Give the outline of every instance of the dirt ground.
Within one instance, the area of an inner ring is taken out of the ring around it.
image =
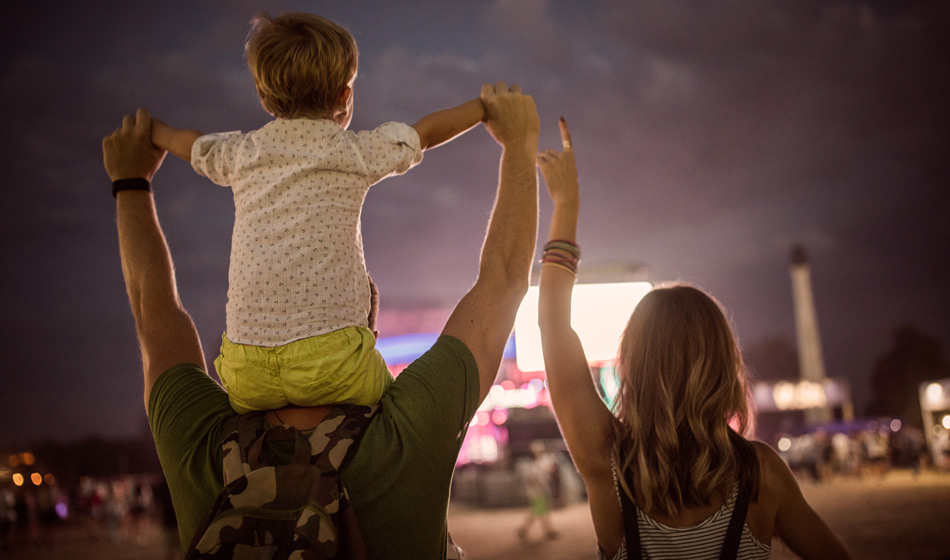
[[[802,487],[807,499],[847,545],[856,559],[941,559],[950,560],[950,474],[927,472],[916,478],[906,471],[893,471],[882,478],[838,479],[823,483],[803,482]],[[527,512],[521,509],[475,509],[454,503],[450,510],[449,527],[455,541],[465,549],[467,560],[500,560],[534,558],[593,560],[595,551],[595,539],[586,504],[579,503],[554,511],[552,519],[559,536],[552,540],[545,539],[536,525],[526,539],[520,539],[514,530]],[[80,527],[66,526],[44,533],[36,544],[20,543],[12,549],[0,552],[0,557],[11,560],[48,560],[66,558],[79,560],[105,558],[112,560],[163,560],[167,558],[160,530],[154,524],[125,530],[114,543],[105,534],[94,538]],[[772,559],[782,560],[798,558],[774,540]]]

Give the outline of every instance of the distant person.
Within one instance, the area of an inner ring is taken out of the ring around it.
[[[848,434],[841,432],[837,432],[831,437],[832,455],[832,460],[835,470],[846,477],[855,474],[856,466],[858,461],[853,440]]]
[[[889,467],[888,460],[888,455],[889,441],[888,432],[882,429],[875,428],[867,430],[861,434],[861,440],[863,452],[865,469],[871,473],[884,478]]]
[[[579,188],[570,133],[562,118],[560,125],[564,151],[546,150],[537,159],[554,206],[549,239],[542,257],[539,316],[545,364],[554,410],[573,459],[586,485],[601,558],[768,558],[773,531],[802,558],[849,558],[846,549],[805,501],[794,477],[777,454],[765,444],[748,441],[740,435],[749,424],[746,380],[740,353],[722,308],[705,292],[685,284],[657,287],[636,306],[624,331],[616,365],[620,383],[615,415],[604,405],[593,384],[584,350],[571,325],[571,297],[581,253],[577,243]]]
[[[10,550],[11,546],[12,537],[16,520],[16,510],[15,512],[16,497],[14,491],[10,488],[0,486],[0,552],[5,552]]]
[[[247,59],[263,108],[275,118],[258,130],[201,135],[198,131],[173,128],[159,121],[153,121],[152,143],[191,163],[196,171],[219,185],[232,186],[235,206],[225,330],[215,366],[237,413],[278,408],[288,405],[315,406],[335,403],[376,404],[393,379],[366,324],[369,290],[360,229],[361,206],[370,186],[387,177],[402,174],[421,161],[422,152],[454,138],[484,120],[484,106],[479,98],[426,116],[411,126],[390,122],[370,131],[347,132],[353,114],[358,52],[355,40],[344,28],[318,15],[290,12],[273,18],[262,14],[255,19],[246,46]]]
[[[522,539],[527,539],[530,530],[534,523],[538,522],[546,539],[552,539],[557,538],[558,534],[553,525],[550,516],[554,503],[553,489],[554,479],[558,466],[552,454],[545,451],[543,441],[534,441],[530,443],[531,458],[524,463],[521,469],[521,475],[529,502],[529,510],[524,519],[516,530],[516,534]]]
[[[516,86],[484,85],[481,94],[486,110],[486,129],[502,147],[497,194],[482,248],[477,279],[467,294],[460,300],[432,348],[403,370],[380,400],[379,408],[340,472],[369,556],[374,559],[445,558],[449,547],[446,518],[452,475],[467,426],[495,379],[517,310],[527,289],[537,231],[538,193],[536,170],[538,118],[534,102]],[[142,351],[145,401],[156,447],[174,501],[182,544],[191,542],[196,528],[222,489],[222,423],[235,415],[225,391],[207,375],[203,351],[195,326],[179,299],[171,256],[157,218],[150,182],[166,154],[151,144],[151,118],[142,108],[135,116],[125,116],[121,127],[103,141],[104,163],[117,197],[116,213],[122,269]],[[272,425],[290,424],[303,432],[319,423],[330,407],[289,407],[265,413]],[[287,442],[269,442],[265,451],[285,458],[289,452]],[[450,272],[426,270],[426,275]]]

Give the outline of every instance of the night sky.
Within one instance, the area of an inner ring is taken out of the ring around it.
[[[313,10],[349,28],[361,51],[353,129],[371,128],[390,119],[411,123],[427,113],[477,96],[482,82],[514,81],[535,97],[542,119],[541,147],[558,146],[556,119],[563,115],[572,127],[582,187],[580,238],[586,267],[615,262],[644,264],[652,281],[686,280],[706,288],[729,309],[744,348],[775,336],[795,342],[788,260],[792,245],[800,241],[809,252],[827,373],[852,380],[859,411],[868,398],[867,377],[900,325],[912,324],[950,349],[950,302],[947,279],[950,250],[950,4],[940,1],[739,0],[726,2],[666,0],[653,2],[546,0],[337,2],[164,1],[6,2],[2,79],[3,165],[0,379],[0,445],[46,437],[64,440],[95,434],[116,436],[142,433],[144,422],[140,362],[118,258],[113,201],[101,162],[101,139],[140,105],[173,125],[211,131],[257,128],[266,122],[242,56],[248,22],[257,11]],[[362,218],[368,268],[381,288],[385,309],[450,308],[474,281],[481,241],[494,193],[499,149],[483,128],[426,154],[419,168],[371,188]],[[195,175],[188,165],[169,156],[154,184],[159,212],[175,258],[181,293],[211,358],[224,327],[228,257],[233,211],[231,192]],[[541,233],[545,236],[550,204],[541,207]]]

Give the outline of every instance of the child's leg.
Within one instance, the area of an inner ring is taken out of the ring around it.
[[[236,344],[227,339],[226,333],[222,338],[221,353],[215,361],[215,366],[222,383],[227,391],[232,408],[240,414],[256,410],[265,410],[281,408],[290,404],[289,400],[282,386],[279,375],[275,348]]]
[[[277,348],[281,382],[291,403],[300,406],[316,406],[338,403],[346,403],[366,405],[376,404],[389,387],[393,379],[382,357],[375,347],[375,337],[366,327],[347,327],[330,333],[297,341]]]

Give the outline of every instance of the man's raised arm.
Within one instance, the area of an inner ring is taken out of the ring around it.
[[[117,202],[117,223],[122,269],[141,347],[144,372],[144,390],[146,405],[153,384],[165,370],[180,363],[192,363],[205,368],[204,358],[196,328],[179,300],[171,256],[158,220],[149,186],[153,175],[161,165],[166,152],[153,147],[150,138],[150,117],[144,109],[139,109],[135,116],[125,116],[121,127],[103,140],[103,156],[106,170],[112,180]],[[145,180],[136,182],[129,179]]]
[[[480,383],[480,401],[486,396],[495,378],[519,306],[527,290],[537,234],[538,208],[538,186],[536,164],[539,125],[536,107],[532,97],[522,94],[519,86],[500,83],[483,86],[481,97],[486,109],[486,127],[502,148],[498,189],[481,254],[478,278],[474,286],[459,303],[442,332],[460,339],[473,354],[479,371]]]

